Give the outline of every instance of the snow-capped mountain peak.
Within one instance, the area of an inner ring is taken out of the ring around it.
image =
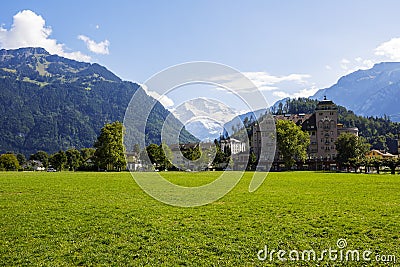
[[[185,102],[171,111],[185,126],[187,130],[202,141],[209,141],[219,137],[219,136],[223,131],[224,124],[232,120],[238,113],[236,110],[217,100],[200,97]]]

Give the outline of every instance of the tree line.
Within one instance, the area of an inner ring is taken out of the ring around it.
[[[0,156],[0,170],[33,170],[39,168],[54,170],[58,171],[67,170],[73,171],[80,170],[90,171],[99,170],[110,170],[119,171],[126,168],[125,152],[123,144],[123,124],[117,121],[112,123],[107,124],[102,128],[93,148],[83,148],[81,149],[71,148],[65,151],[61,150],[50,155],[44,151],[39,151],[30,155],[28,161],[24,155],[20,153],[16,154],[8,152]]]
[[[78,170],[93,171],[97,170],[120,171],[125,169],[127,164],[125,156],[125,149],[123,143],[124,128],[121,122],[117,121],[106,125],[102,128],[93,148],[83,148],[79,150],[75,148],[71,148],[65,151],[61,150],[49,156],[44,150],[31,154],[28,162],[23,154],[6,153],[0,156],[0,170],[32,170],[36,167],[51,168],[58,171],[67,170],[74,171]],[[391,173],[395,172],[396,167],[400,166],[400,160],[396,158],[384,159],[365,157],[371,146],[364,137],[346,133],[342,133],[336,142],[337,156],[336,161],[340,168],[353,168],[357,170],[364,166],[365,171],[375,167],[379,173],[380,167],[385,166],[391,169]],[[307,149],[310,142],[309,135],[293,122],[288,120],[278,120],[276,124],[277,146],[280,158],[284,163],[287,169],[291,169],[296,162],[305,162],[307,158]],[[172,150],[164,143],[159,145],[151,144],[141,150],[138,144],[133,147],[135,155],[143,164],[160,171],[167,170],[179,170],[185,168],[172,165]],[[204,170],[211,167],[218,170],[222,170],[228,167],[232,162],[229,149],[222,150],[219,141],[215,139],[214,148],[216,149],[214,158],[210,158],[208,151],[202,151],[199,145],[180,150],[185,158],[192,161],[197,160],[201,162],[199,170]],[[251,150],[247,170],[254,170],[257,165],[257,158]],[[39,163],[41,166],[34,165]]]

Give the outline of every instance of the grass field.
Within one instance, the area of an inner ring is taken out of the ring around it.
[[[255,193],[249,193],[247,189],[252,175],[247,173],[233,190],[217,202],[204,206],[192,208],[182,208],[165,205],[149,197],[138,187],[129,173],[24,173],[2,172],[0,178],[0,266],[38,265],[45,266],[103,265],[108,266],[141,266],[145,265],[162,266],[285,266],[377,266],[383,264],[376,258],[390,260],[390,267],[394,262],[393,254],[400,263],[400,175],[377,175],[300,172],[270,173],[262,186]],[[273,260],[260,261],[256,254],[267,245],[269,250],[301,251],[314,249],[316,253],[329,248],[338,249],[336,242],[340,237],[347,241],[347,249],[372,252],[370,261],[333,261],[325,257],[323,261],[280,261],[274,253]],[[174,183],[191,186],[207,183],[220,174],[216,172],[198,173],[169,173],[164,174]]]

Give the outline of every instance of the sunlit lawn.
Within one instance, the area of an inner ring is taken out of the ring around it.
[[[337,249],[336,241],[341,237],[347,240],[347,249],[373,252],[371,258],[377,255],[395,255],[400,263],[400,175],[336,174],[332,173],[295,172],[270,173],[262,186],[254,194],[247,191],[252,173],[247,173],[233,190],[223,198],[209,205],[193,208],[182,208],[165,205],[151,198],[138,187],[129,173],[32,173],[2,172],[0,178],[0,266],[40,265],[53,266],[90,265],[139,266],[143,265],[164,266],[270,266],[280,265],[307,266],[324,265],[335,266],[347,266],[378,265],[374,257],[370,262],[340,262],[327,259],[323,262],[294,261],[280,262],[275,255],[273,260],[258,261],[257,252],[267,245],[270,250],[314,250],[318,252],[328,248]],[[175,183],[190,186],[195,186],[209,182],[218,176],[220,172],[188,173],[167,172],[163,174]]]

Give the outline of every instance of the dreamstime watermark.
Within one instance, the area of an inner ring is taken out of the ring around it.
[[[135,144],[139,144],[142,149],[148,145],[150,135],[160,137],[159,141],[168,145],[179,145],[184,124],[179,130],[176,126],[176,118],[170,114],[165,117],[161,127],[155,126],[153,118],[154,110],[159,108],[159,103],[155,101],[150,103],[144,93],[148,92],[160,102],[168,98],[167,94],[179,90],[179,94],[186,94],[193,95],[193,90],[188,91],[188,85],[207,85],[223,90],[239,99],[247,108],[252,113],[262,107],[267,109],[268,105],[260,89],[243,74],[237,70],[222,64],[210,62],[189,62],[168,68],[156,74],[141,85],[143,90],[139,89],[135,92],[126,110],[124,120],[125,133],[124,144],[129,153]],[[165,179],[161,172],[130,172],[136,182],[147,194],[164,203],[175,206],[188,207],[205,205],[220,199],[235,187],[243,175],[250,157],[250,144],[247,133],[234,137],[247,146],[247,153],[242,153],[240,157],[231,157],[230,163],[234,166],[235,171],[225,171],[211,183],[196,187],[185,187],[174,184]],[[249,186],[249,192],[255,191],[263,182],[272,164],[275,153],[276,141],[276,132],[274,120],[272,114],[266,113],[258,123],[258,130],[262,134],[260,142],[269,146],[260,145],[257,149],[259,161]],[[173,153],[165,153],[172,164],[178,169],[182,169],[178,162],[177,157],[183,166],[205,164],[200,160],[190,160],[184,157],[180,151],[173,151]],[[213,122],[218,123],[218,118],[209,112],[206,119]],[[216,146],[213,142],[208,156],[215,157]],[[145,149],[144,161],[151,163],[150,158]],[[239,119],[239,128],[244,128],[244,122]],[[138,108],[142,112],[137,112]]]
[[[362,261],[367,262],[396,263],[396,256],[392,254],[380,254],[370,250],[347,249],[347,241],[344,239],[338,239],[335,247],[317,251],[313,249],[298,251],[300,250],[283,250],[269,249],[266,244],[263,249],[258,251],[257,256],[258,260],[263,261],[274,261],[278,260],[283,262],[288,261],[314,261],[318,262],[325,261],[354,262],[358,262]]]

